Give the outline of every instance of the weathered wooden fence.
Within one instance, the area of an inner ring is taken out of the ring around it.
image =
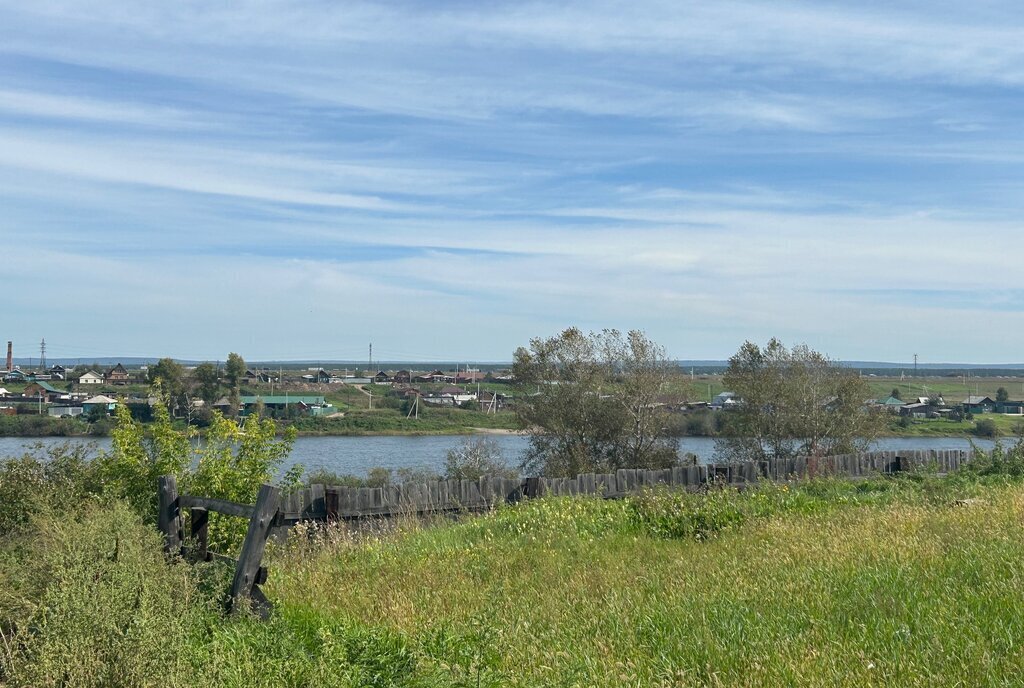
[[[745,485],[762,479],[785,480],[819,476],[853,477],[904,472],[932,465],[939,472],[955,471],[972,458],[971,452],[960,450],[918,450],[910,451],[884,451],[813,458],[684,466],[660,470],[621,469],[613,473],[585,473],[572,478],[533,478],[517,479],[483,477],[478,480],[439,480],[419,484],[356,488],[316,485],[283,495],[277,487],[262,485],[254,506],[215,499],[178,494],[174,475],[160,478],[159,526],[165,537],[165,550],[196,560],[224,559],[236,564],[231,591],[232,606],[247,598],[262,616],[269,614],[270,604],[259,588],[266,580],[267,573],[261,562],[266,543],[275,528],[286,528],[303,521],[325,521],[485,510],[501,504],[542,496],[589,495],[614,498],[661,485],[695,490],[712,484]],[[208,511],[249,519],[249,528],[238,560],[208,551],[207,543]],[[191,540],[184,538],[182,509],[191,509]]]
[[[158,479],[159,500],[158,525],[165,538],[165,551],[178,554],[194,561],[226,560],[235,564],[235,572],[230,592],[231,606],[236,607],[244,600],[249,600],[257,613],[266,619],[271,605],[258,586],[266,582],[267,572],[261,564],[266,544],[272,529],[283,524],[283,514],[279,511],[280,488],[265,484],[260,488],[255,505],[246,505],[219,499],[178,494],[175,476],[167,475]],[[208,550],[208,515],[210,511],[248,519],[249,525],[239,557],[234,559]],[[182,511],[186,508],[190,509],[190,521],[191,539],[184,538]]]
[[[488,509],[498,504],[547,495],[597,495],[614,498],[648,487],[663,485],[696,488],[712,483],[747,484],[762,478],[776,480],[827,475],[852,477],[900,472],[933,465],[941,472],[955,471],[970,458],[970,452],[959,450],[915,450],[911,451],[884,451],[814,458],[757,462],[696,465],[660,470],[621,469],[613,473],[585,473],[572,478],[537,478],[513,479],[484,477],[478,480],[440,480],[420,484],[354,488],[317,485],[283,496],[281,507],[286,521],[311,520],[348,520],[368,517]]]

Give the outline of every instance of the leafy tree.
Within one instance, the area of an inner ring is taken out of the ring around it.
[[[626,467],[665,467],[677,464],[677,440],[666,436],[664,417],[655,399],[662,391],[673,368],[665,359],[664,350],[640,332],[633,331],[624,336],[617,329],[587,334],[576,328],[568,328],[555,337],[531,339],[530,349],[520,347],[515,353],[513,372],[519,388],[516,407],[520,421],[532,434],[530,448],[521,468],[528,472],[541,472],[546,475],[573,475],[584,472],[604,472]]]
[[[171,411],[172,415],[176,415],[187,407],[187,400],[184,379],[184,367],[170,358],[163,358],[148,368],[148,380],[158,395]]]
[[[891,392],[890,396],[898,400],[902,400],[901,393],[899,389],[897,388],[893,388]]]
[[[225,378],[229,387],[236,389],[240,386],[241,380],[244,376],[246,371],[246,365],[244,359],[237,353],[232,352],[228,355],[225,367]]]
[[[1003,387],[999,387],[996,396],[996,400],[1000,402],[1004,402],[1009,400],[1009,394],[1007,389]]]
[[[201,399],[208,405],[216,402],[220,395],[220,385],[219,376],[216,367],[211,363],[201,363],[193,370],[191,379],[195,395]]]
[[[445,479],[461,479],[476,480],[483,476],[512,478],[516,475],[505,462],[500,448],[493,440],[485,438],[466,439],[461,445],[448,450],[446,458],[445,467]]]
[[[761,460],[802,456],[817,456],[864,451],[885,425],[884,417],[864,404],[870,393],[868,385],[853,371],[843,367],[804,345],[788,348],[774,337],[764,348],[747,341],[731,359],[723,383],[742,400],[737,408],[728,412],[725,434],[716,441],[716,453],[725,460]]]
[[[241,405],[240,390],[241,379],[245,374],[246,366],[243,358],[238,353],[229,353],[225,367],[225,378],[230,388],[229,399],[229,409],[228,413],[232,417],[236,416]]]

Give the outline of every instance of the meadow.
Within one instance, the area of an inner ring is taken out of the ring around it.
[[[268,593],[276,607],[270,622],[223,614],[221,598],[229,571],[214,564],[164,563],[157,534],[121,502],[88,498],[89,487],[63,491],[65,502],[14,489],[9,465],[0,482],[0,573],[8,583],[0,591],[0,685],[462,686],[893,685],[1002,685],[1014,682],[1024,667],[1024,532],[1024,458],[1018,449],[956,474],[768,484],[744,492],[715,488],[703,493],[651,492],[626,500],[564,498],[529,501],[458,521],[410,521],[300,529],[268,551]],[[28,482],[82,485],[74,468]]]

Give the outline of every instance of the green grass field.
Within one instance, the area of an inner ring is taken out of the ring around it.
[[[269,622],[222,613],[219,600],[231,570],[216,564],[195,566],[162,560],[159,535],[122,502],[94,498],[73,467],[51,476],[64,487],[55,492],[23,463],[3,467],[0,493],[0,685],[429,687],[530,686],[939,686],[1014,685],[1024,669],[1024,457],[1014,456],[945,478],[928,474],[854,481],[826,480],[704,493],[656,492],[612,502],[588,497],[532,500],[458,522],[401,520],[383,527],[299,529],[267,550],[268,592],[276,607]]]

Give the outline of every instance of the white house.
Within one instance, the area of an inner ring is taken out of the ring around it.
[[[78,381],[80,385],[99,384],[103,384],[103,377],[95,372],[90,370],[79,377]]]

